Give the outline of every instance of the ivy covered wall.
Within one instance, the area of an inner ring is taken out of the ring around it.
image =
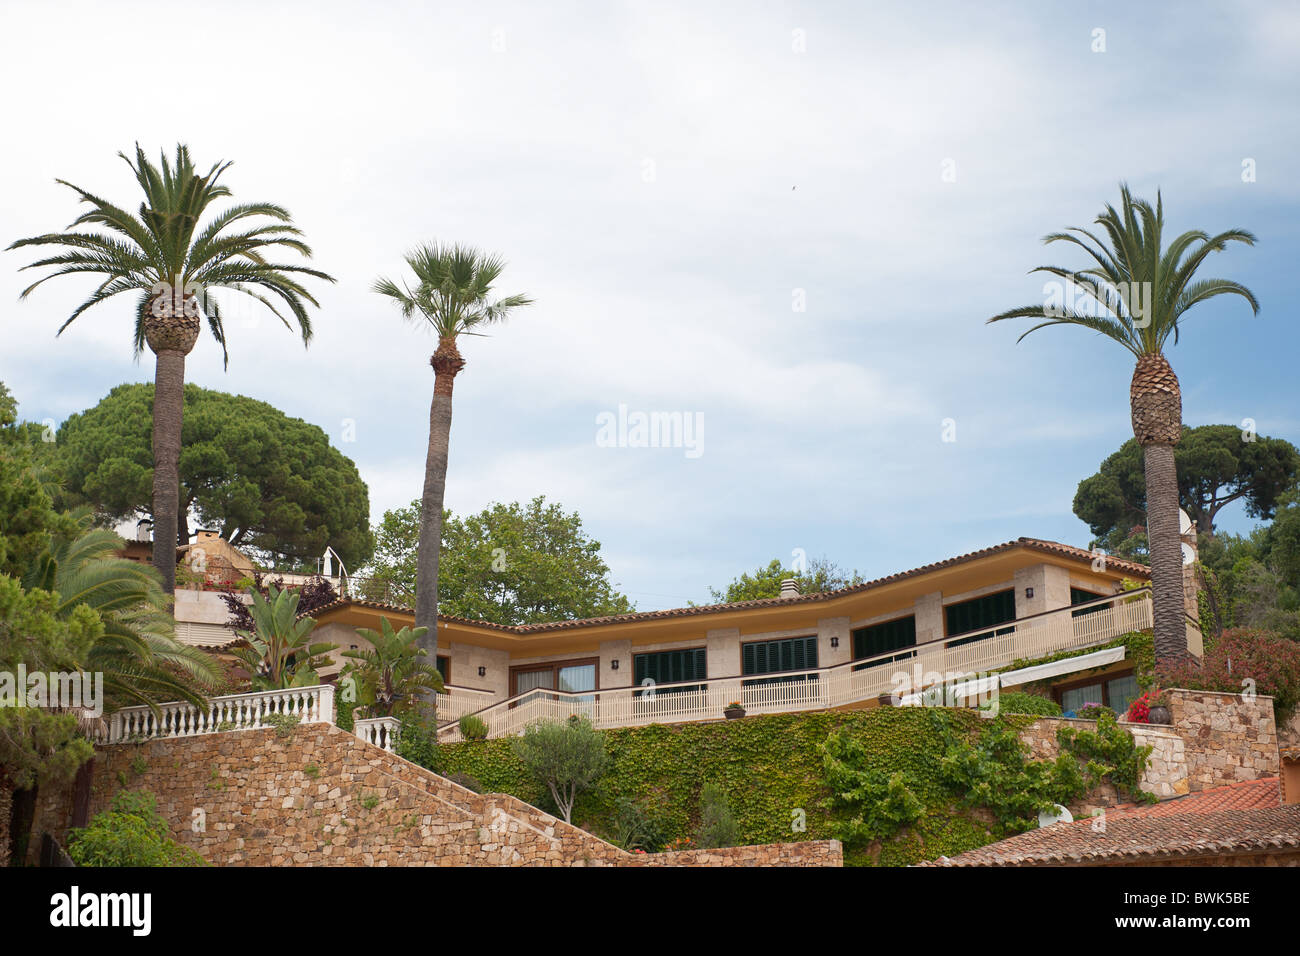
[[[722,785],[740,828],[741,844],[835,838],[851,810],[827,808],[830,791],[820,747],[836,729],[861,746],[872,767],[889,776],[901,772],[925,809],[921,817],[884,840],[845,846],[845,865],[904,865],[981,846],[1004,835],[989,814],[959,806],[944,775],[945,736],[932,710],[921,708],[881,708],[865,711],[754,716],[732,721],[619,729],[605,732],[611,765],[595,789],[578,798],[573,823],[599,834],[613,834],[619,798],[639,799],[672,839],[690,837],[698,825],[699,792],[706,782]],[[503,791],[545,808],[551,803],[543,787],[533,781],[512,751],[509,738],[447,745],[439,748],[440,773],[469,775],[486,791]],[[989,721],[970,711],[947,710],[951,730],[977,737],[982,725],[997,723],[1008,729],[1026,726],[1033,717],[1016,715]]]

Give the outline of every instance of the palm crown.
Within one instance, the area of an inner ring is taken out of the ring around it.
[[[1109,237],[1109,245],[1091,231],[1077,227],[1044,236],[1044,243],[1067,242],[1083,248],[1095,263],[1087,269],[1073,270],[1058,266],[1042,266],[1030,271],[1055,275],[1085,294],[1084,305],[1100,306],[1099,312],[1069,304],[1041,304],[1016,308],[987,319],[988,323],[1017,318],[1046,318],[1023,334],[1018,341],[1040,328],[1059,325],[1074,325],[1092,329],[1118,342],[1137,356],[1160,354],[1171,334],[1178,341],[1180,319],[1196,304],[1219,295],[1232,294],[1244,297],[1257,315],[1260,305],[1252,292],[1240,283],[1224,279],[1193,280],[1194,274],[1211,252],[1221,251],[1232,241],[1253,245],[1256,237],[1243,229],[1232,229],[1213,236],[1199,229],[1182,233],[1162,252],[1163,208],[1159,192],[1154,208],[1148,201],[1134,198],[1126,185],[1121,184],[1121,211],[1109,204],[1096,221]]]
[[[247,295],[263,304],[287,326],[292,328],[281,307],[292,315],[305,343],[311,338],[311,323],[304,304],[320,305],[298,279],[303,275],[334,282],[326,273],[305,266],[269,262],[266,251],[287,247],[309,258],[311,253],[284,207],[268,203],[235,204],[200,225],[205,213],[216,200],[232,195],[228,187],[218,181],[231,163],[218,163],[200,175],[185,145],[177,145],[174,164],[163,153],[160,167],[153,165],[137,144],[134,163],[124,152],[119,154],[131,168],[145,196],[136,215],[65,180],[56,180],[74,190],[91,208],[72,222],[66,231],[17,240],[9,248],[56,245],[66,250],[29,264],[25,269],[49,267],[52,271],[23,290],[23,299],[49,278],[80,273],[102,276],[103,281],[59,328],[59,334],[89,308],[127,291],[139,294],[135,331],[136,354],[144,350],[147,303],[165,289],[176,289],[188,298],[194,293],[220,288]],[[203,293],[197,306],[226,356],[226,341],[220,305],[212,296]]]
[[[202,692],[218,683],[220,673],[214,659],[197,648],[176,642],[175,626],[154,568],[117,556],[124,542],[110,530],[88,528],[71,540],[55,541],[28,569],[22,582],[27,589],[41,588],[54,594],[54,614],[68,619],[80,605],[97,611],[103,626],[81,666],[88,673],[103,673],[107,702],[112,708],[182,699],[206,708]],[[78,519],[83,527],[88,523],[84,514]]]
[[[470,246],[434,244],[422,245],[406,255],[405,260],[416,277],[415,288],[405,283],[400,286],[391,279],[381,278],[374,283],[373,291],[396,300],[404,318],[415,320],[422,319],[428,322],[439,339],[453,339],[461,334],[478,334],[476,328],[503,321],[513,309],[530,304],[532,300],[520,294],[496,300],[490,300],[492,287],[506,265],[499,257],[485,254]]]

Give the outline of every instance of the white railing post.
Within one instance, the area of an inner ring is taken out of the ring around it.
[[[335,689],[333,685],[322,685],[319,689],[317,721],[332,724],[336,723],[335,698]]]

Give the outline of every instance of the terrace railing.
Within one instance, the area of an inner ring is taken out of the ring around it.
[[[395,750],[397,734],[400,728],[400,720],[395,717],[378,717],[374,718],[359,718],[354,721],[354,734],[364,741],[391,752]]]
[[[210,698],[206,710],[185,702],[160,704],[156,712],[147,706],[123,708],[112,715],[99,739],[104,743],[182,737],[271,726],[265,719],[273,715],[298,717],[300,723],[334,723],[334,688],[330,684]]]
[[[436,708],[437,720],[439,724],[458,720],[462,715],[479,711],[493,703],[498,695],[491,691],[452,686],[448,686],[445,693],[436,696]]]
[[[573,692],[537,688],[475,712],[487,723],[490,737],[513,736],[538,719],[560,720],[575,715],[586,716],[598,729],[717,719],[729,703],[739,701],[749,714],[782,713],[847,706],[887,694],[900,696],[936,684],[1002,668],[1020,660],[1034,660],[1053,654],[1107,643],[1126,633],[1152,627],[1150,590],[1142,589],[1000,624],[990,628],[830,667],[772,674],[725,677],[679,683]],[[457,725],[450,718],[438,728],[439,739],[447,743],[461,739]]]

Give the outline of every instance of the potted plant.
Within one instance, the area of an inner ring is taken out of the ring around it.
[[[1149,703],[1149,711],[1148,722],[1154,724],[1171,724],[1173,719],[1169,705],[1170,703],[1168,692],[1161,690],[1151,692],[1151,699]]]
[[[728,719],[738,719],[744,717],[746,712],[745,709],[740,701],[734,701],[727,704],[724,710],[724,716]]]
[[[1158,724],[1168,724],[1172,722],[1169,706],[1168,694],[1161,690],[1152,690],[1143,694],[1131,702],[1126,716],[1128,720],[1132,722]]]

